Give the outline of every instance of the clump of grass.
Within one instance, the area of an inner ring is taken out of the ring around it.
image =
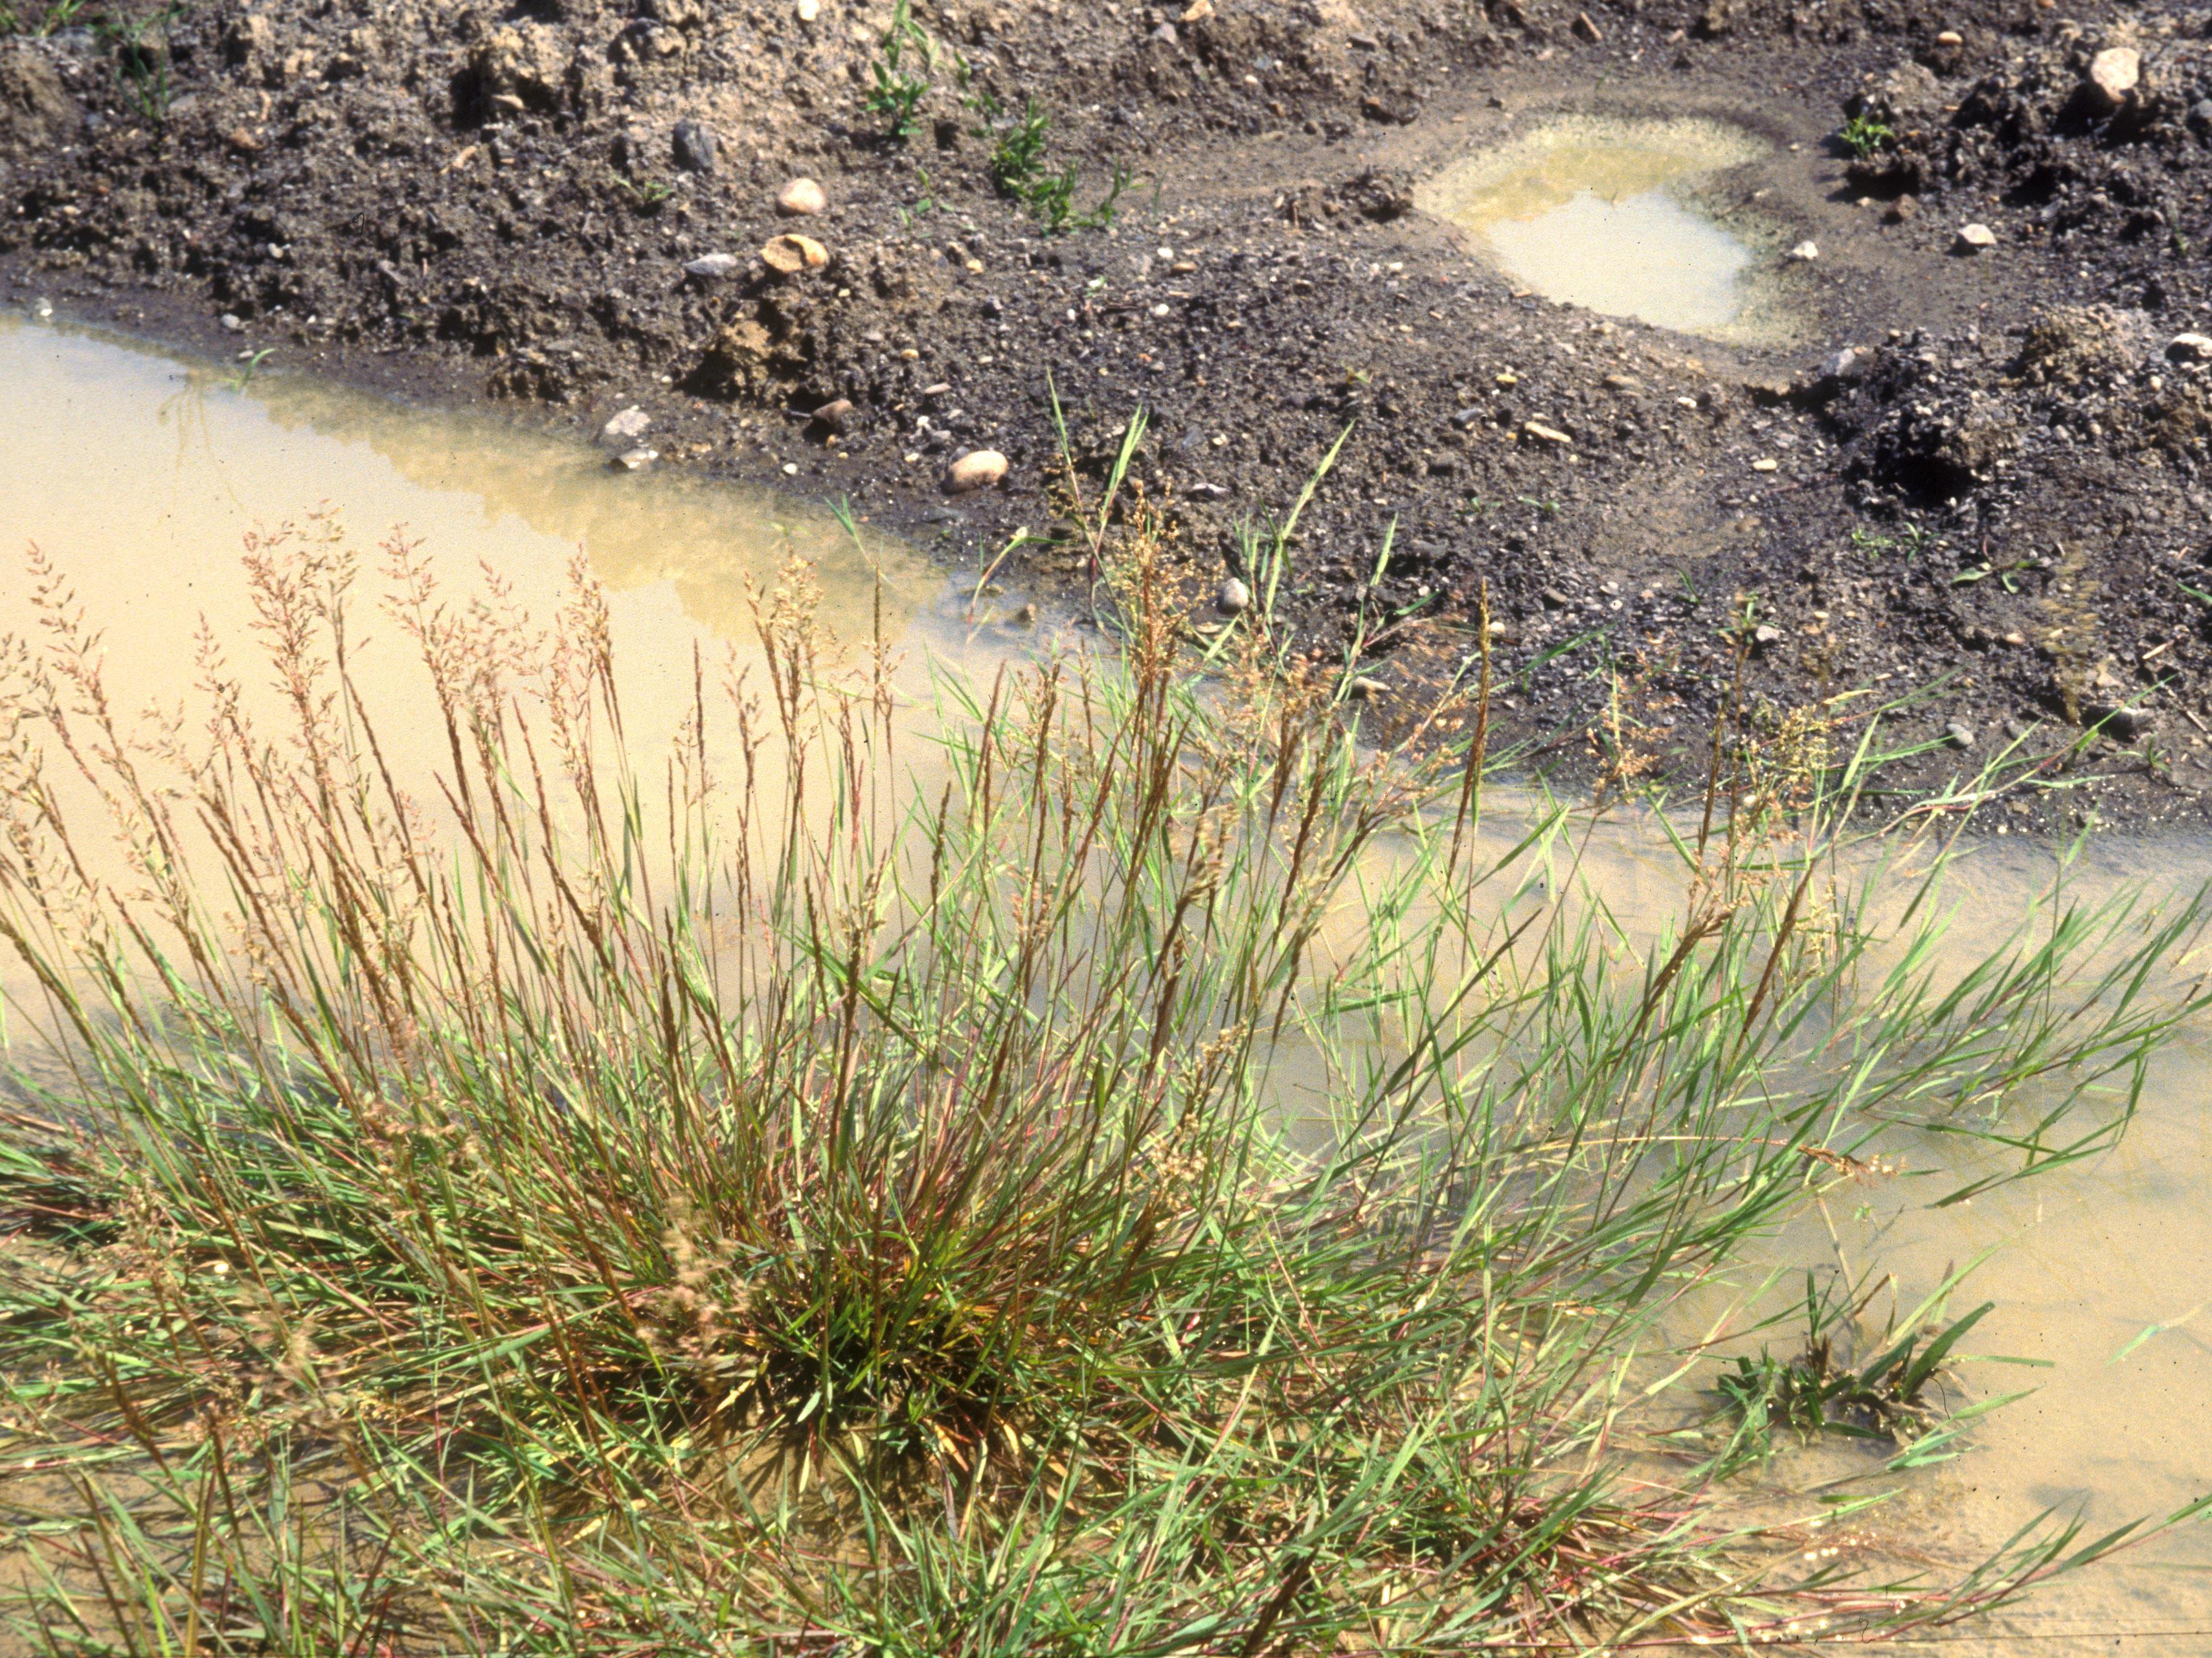
[[[1010,194],[1020,192],[1036,175],[1043,166],[1050,125],[1049,113],[1036,100],[1030,99],[1021,117],[1009,122],[996,140],[990,162],[990,173],[995,186]]]
[[[112,58],[119,85],[142,117],[158,125],[167,120],[173,94],[170,73],[168,31],[183,12],[182,0],[168,0],[155,9],[132,16],[109,10],[93,15],[92,26],[95,37]],[[50,9],[41,30],[47,33],[55,26],[53,9]]]
[[[1764,1344],[1755,1357],[1740,1353],[1717,1380],[1717,1392],[1737,1420],[1740,1442],[1751,1455],[1771,1455],[1778,1427],[1806,1436],[1826,1433],[1899,1443],[1923,1438],[1947,1417],[1934,1393],[1959,1343],[1995,1306],[1986,1301],[1958,1318],[1946,1318],[1942,1308],[1955,1277],[1878,1338],[1856,1363],[1844,1356],[1861,1307],[1839,1308],[1808,1271],[1802,1303],[1806,1331],[1801,1351],[1780,1360]]]
[[[28,34],[39,37],[48,37],[73,24],[88,3],[88,0],[47,0],[35,14],[10,3],[0,3],[0,34]]]
[[[1165,540],[1127,477],[1136,420],[1102,493],[1068,492],[1106,576],[1121,653],[944,689],[945,731],[912,754],[882,647],[847,665],[817,631],[804,565],[758,606],[765,672],[710,692],[652,770],[628,750],[605,606],[584,571],[543,636],[489,594],[456,603],[412,545],[386,549],[384,613],[419,652],[446,757],[432,793],[410,794],[356,681],[356,563],[329,538],[256,543],[246,563],[282,728],[253,723],[241,674],[203,640],[197,722],[129,728],[102,684],[96,635],[58,575],[40,568],[41,644],[12,649],[0,693],[0,929],[30,987],[11,1029],[21,1090],[0,1132],[0,1214],[25,1246],[0,1259],[5,1454],[46,1482],[15,1501],[37,1563],[12,1602],[27,1638],[70,1652],[726,1652],[751,1643],[861,1653],[1384,1652],[1779,1630],[1814,1611],[1869,1637],[1998,1600],[2059,1560],[2069,1534],[2040,1535],[1954,1588],[1867,1597],[1755,1569],[1709,1515],[1724,1453],[1654,1496],[1618,1460],[1667,1313],[1899,1121],[2000,1137],[2017,1096],[2038,1095],[2019,1172],[2058,1164],[2118,1131],[2149,1051],[2202,998],[2155,990],[2152,968],[2199,930],[2199,908],[2032,917],[2019,946],[1937,984],[1928,922],[1895,966],[1834,872],[1852,764],[1735,771],[1719,759],[1674,931],[1625,955],[1605,916],[1526,903],[1536,864],[1572,851],[1555,811],[1496,844],[1483,832],[1484,741],[1375,751],[1339,718],[1342,689],[1265,609],[1200,655],[1187,646]],[[1249,549],[1263,593],[1289,555],[1288,525]]]

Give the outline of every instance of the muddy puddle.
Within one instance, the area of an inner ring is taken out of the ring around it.
[[[421,545],[452,603],[501,600],[533,627],[550,625],[578,553],[608,594],[617,680],[641,753],[672,734],[693,704],[695,660],[714,682],[759,667],[754,607],[799,557],[819,588],[822,627],[844,642],[866,643],[877,630],[903,657],[902,685],[924,696],[932,661],[987,670],[1012,652],[1037,649],[1039,632],[994,625],[993,609],[971,610],[924,557],[862,522],[849,530],[828,509],[752,490],[671,473],[622,474],[592,447],[458,413],[415,408],[290,375],[252,375],[40,326],[0,322],[0,375],[12,393],[0,429],[11,458],[9,486],[0,493],[0,613],[6,631],[29,631],[33,585],[25,551],[34,544],[73,588],[102,639],[111,692],[122,710],[176,703],[191,685],[195,630],[243,647],[254,618],[240,561],[246,536],[294,527],[294,543],[337,533],[360,556],[356,609],[362,631],[351,661],[371,705],[428,715],[428,690],[418,654],[379,613],[386,546],[396,535]],[[392,719],[398,761],[441,759],[428,720]]]
[[[25,543],[45,548],[101,626],[117,702],[126,710],[175,700],[191,681],[198,619],[219,638],[243,639],[254,620],[238,561],[248,530],[332,509],[367,550],[399,525],[440,553],[460,584],[482,564],[522,609],[548,615],[578,550],[610,591],[615,655],[641,753],[679,727],[692,702],[695,659],[744,666],[757,657],[750,603],[797,553],[812,561],[826,625],[851,639],[881,631],[906,651],[916,706],[930,660],[977,674],[1050,643],[1050,635],[978,624],[926,561],[893,541],[773,497],[674,478],[617,475],[590,448],[279,377],[252,378],[46,328],[0,325],[12,485],[0,497],[0,614],[10,631],[33,625]],[[1962,1296],[1996,1303],[1972,1345],[2035,1367],[1974,1366],[1968,1381],[1979,1393],[2036,1390],[1978,1426],[1965,1455],[1909,1482],[1877,1517],[1887,1544],[1923,1550],[1936,1578],[1995,1549],[2047,1509],[2081,1513],[2093,1533],[2212,1492],[2212,1033],[2171,1049],[2155,1069],[2136,1127],[2116,1152],[1945,1209],[1935,1171],[1957,1172],[1955,1148],[1907,1146],[1899,1173],[1841,1191],[1774,1242],[1765,1262],[1777,1274],[1891,1272],[1908,1302],[1984,1253]],[[1995,1655],[2028,1637],[2036,1651],[2212,1651],[2212,1528],[2176,1532],[2033,1600],[1996,1627],[1945,1632],[1940,1650]],[[1650,825],[1624,821],[1593,832],[1516,902],[1601,901],[1620,924],[1625,948],[1680,911],[1684,872]],[[1993,946],[2054,879],[2053,857],[2018,838],[1971,851],[1952,886],[1950,948],[1962,958]],[[2212,879],[2212,847],[2098,848],[2066,880],[2086,899],[2137,881],[2172,890]],[[370,627],[356,656],[366,697],[421,698],[419,664],[392,629]],[[1834,1459],[1784,1454],[1764,1477],[1761,1500],[1815,1515]],[[1549,185],[1497,180],[1490,198],[1570,205],[1585,187],[1569,167]],[[424,767],[443,759],[427,718],[410,737]],[[1651,160],[1641,195],[1680,177]]]
[[[1978,1262],[1948,1303],[1954,1316],[1995,1302],[1966,1344],[1962,1403],[2027,1393],[1977,1423],[1957,1460],[1908,1477],[1874,1510],[1811,1535],[1814,1545],[1873,1541],[1893,1576],[1923,1559],[1936,1579],[1996,1552],[2047,1510],[2082,1518],[2085,1541],[2135,1521],[2160,1519],[2212,1490],[2212,1030],[2196,1031],[2155,1059],[2134,1124],[2115,1149],[1943,1207],[1940,1201],[1971,1181],[2011,1167],[1991,1149],[1948,1137],[1899,1137],[1888,1172],[1842,1186],[1771,1241],[1757,1270],[1776,1275],[1766,1292],[1740,1277],[1741,1301],[1702,1309],[1727,1328],[1802,1295],[1806,1271],[1869,1295],[1865,1334],[1877,1338],[1892,1306],[1907,1310],[1956,1271]],[[1979,1621],[1928,1634],[1900,1649],[1994,1658],[2021,1652],[2212,1652],[2212,1526],[2200,1522],[2158,1536]],[[2108,841],[2063,866],[2052,850],[2011,837],[1966,848],[1939,891],[1945,938],[1933,969],[1950,972],[2004,945],[2024,918],[2135,891],[2182,899],[2212,879],[2212,846]],[[1681,867],[1646,824],[1601,826],[1581,858],[1553,873],[1553,901],[1601,904],[1631,940],[1650,936],[1680,910]],[[1875,1461],[1838,1442],[1796,1448],[1787,1441],[1747,1498],[1759,1518],[1820,1515],[1831,1501],[1888,1487],[1863,1478]],[[1893,916],[1923,858],[1905,858],[1883,887]],[[1790,1356],[1796,1320],[1743,1344]],[[2176,978],[2196,978],[2207,963],[2173,962]]]
[[[1483,253],[1517,283],[1535,293],[1612,317],[1639,320],[1686,333],[1728,337],[1771,332],[1776,323],[1772,299],[1758,277],[1762,256],[1751,242],[1712,216],[1705,187],[1717,174],[1761,159],[1767,146],[1736,128],[1698,120],[1627,122],[1577,120],[1553,123],[1498,149],[1465,159],[1434,179],[1415,196],[1418,206],[1468,231]]]

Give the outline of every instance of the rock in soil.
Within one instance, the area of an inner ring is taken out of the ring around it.
[[[827,210],[827,196],[822,186],[811,178],[799,178],[790,181],[779,192],[776,201],[778,210],[787,216],[809,216],[819,215]]]
[[[715,172],[719,151],[719,141],[714,132],[695,120],[685,119],[678,123],[672,132],[672,153],[675,165],[687,173],[701,175]]]
[[[786,277],[824,267],[829,263],[829,253],[823,244],[809,237],[795,234],[776,236],[763,247],[760,258],[772,270]]]
[[[2134,49],[2117,46],[2100,51],[2091,60],[2087,72],[2087,85],[2096,103],[2106,113],[2118,110],[2136,89],[2141,77],[2141,54]]]
[[[965,454],[955,460],[946,472],[945,487],[949,494],[963,495],[994,487],[1006,480],[1011,466],[1006,456],[995,450],[976,450]]]
[[[0,39],[0,162],[16,156],[34,156],[68,143],[77,133],[83,118],[60,72],[61,57],[31,39]]]

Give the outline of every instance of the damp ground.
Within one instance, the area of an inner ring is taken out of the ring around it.
[[[1280,599],[1317,662],[1371,643],[1364,674],[1409,719],[1456,668],[1486,590],[1516,691],[1498,716],[1561,775],[1585,775],[1617,662],[1642,661],[1679,727],[1707,728],[1737,680],[1723,618],[1740,594],[1771,631],[1743,672],[1749,691],[1782,706],[1837,686],[1915,690],[1923,738],[2035,726],[2066,789],[2022,801],[2033,821],[2201,821],[2212,649],[2186,568],[2205,551],[2208,387],[2168,343],[2212,326],[2202,265],[2211,71],[2197,16],[2126,6],[2082,19],[1969,0],[1934,22],[1852,0],[1809,27],[1783,0],[1583,7],[1530,0],[1494,17],[1390,0],[1352,11],[1224,0],[1174,20],[1070,7],[913,8],[928,40],[912,131],[892,134],[868,103],[886,7],[633,9],[603,0],[516,13],[471,5],[446,30],[384,0],[161,16],[167,78],[139,103],[113,32],[24,25],[5,42],[0,284],[16,305],[508,414],[578,437],[640,406],[664,468],[720,473],[855,506],[932,557],[980,571],[1028,530],[1004,570],[1072,588],[1085,572],[1056,537],[1063,433],[1085,477],[1109,470],[1133,410],[1152,418],[1132,462],[1204,592],[1236,568],[1243,527],[1282,509],[1350,428]],[[1622,248],[1624,210],[1703,260],[1719,294],[1729,259],[1676,206],[1741,243],[1747,308],[1716,338],[1547,299],[1481,239],[1421,205],[1440,179],[1569,126],[1686,124],[1738,134],[1759,158],[1620,197],[1601,180],[1542,232]],[[783,229],[777,194],[800,174],[823,185],[824,267],[785,277],[757,256]],[[2141,695],[2160,703],[2153,725],[2069,760],[2083,712]],[[2140,96],[2100,117],[2083,76],[2107,47],[2148,65]],[[967,448],[1008,455],[1004,489],[948,498],[945,470]],[[1073,178],[1062,221],[1029,185]],[[1950,757],[1936,747],[1910,781],[1940,787]],[[1006,147],[1034,99],[1022,179]],[[685,121],[717,135],[713,156],[676,141]],[[1659,738],[1663,763],[1694,773],[1698,754]]]

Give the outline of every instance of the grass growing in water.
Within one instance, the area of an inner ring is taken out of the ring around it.
[[[415,549],[392,548],[386,601],[435,687],[451,762],[431,800],[401,792],[349,669],[351,562],[328,546],[259,547],[247,562],[286,727],[252,726],[235,672],[203,651],[204,726],[129,732],[113,715],[76,602],[49,580],[44,645],[9,656],[0,929],[34,984],[14,1027],[25,1088],[0,1140],[0,1212],[20,1237],[0,1271],[7,1456],[37,1470],[13,1615],[51,1651],[1057,1654],[1423,1652],[1788,1630],[1806,1617],[1874,1633],[1964,1614],[2073,1557],[2061,1527],[1944,1589],[1869,1594],[1724,1532],[1712,1504],[1735,1451],[1680,1459],[1663,1490],[1622,1471],[1667,1313],[1899,1121],[2015,1143],[2022,1173],[2109,1139],[2148,1052],[2196,1001],[2156,991],[2153,967],[2197,935],[2201,913],[2066,912],[1960,977],[1880,950],[1830,858],[1858,765],[1721,744],[1674,933],[1636,952],[1598,915],[1529,904],[1532,861],[1563,849],[1556,815],[1506,848],[1483,835],[1483,747],[1363,748],[1340,723],[1336,680],[1298,672],[1263,606],[1208,654],[1237,694],[1194,672],[1139,501],[1094,515],[1124,649],[947,692],[941,753],[901,732],[883,652],[842,668],[815,631],[803,568],[760,611],[766,680],[709,695],[670,756],[627,753],[603,606],[581,574],[549,638],[444,599]],[[1324,1079],[1325,1123],[1283,1109],[1291,1076]],[[115,832],[131,867],[110,882],[92,848]]]

